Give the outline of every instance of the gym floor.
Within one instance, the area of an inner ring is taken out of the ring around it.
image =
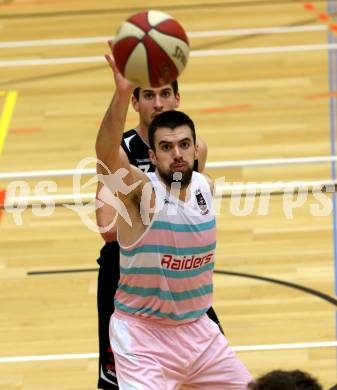
[[[0,202],[7,209],[0,212],[0,389],[12,390],[53,389],[58,390],[95,389],[97,381],[97,316],[96,311],[97,259],[103,240],[92,229],[95,220],[92,206],[84,207],[83,203],[92,200],[95,189],[94,145],[98,127],[112,96],[114,86],[111,72],[104,59],[107,38],[112,38],[121,22],[134,13],[146,8],[164,11],[178,19],[189,33],[191,54],[187,67],[179,79],[182,109],[194,119],[199,136],[207,142],[209,150],[207,172],[217,180],[222,199],[219,209],[214,305],[230,343],[255,377],[274,368],[302,369],[311,373],[328,389],[336,384],[336,292],[335,271],[337,260],[335,181],[335,133],[337,126],[337,20],[336,1],[264,0],[226,0],[204,3],[193,0],[126,1],[108,0],[9,0],[0,3]],[[137,125],[137,115],[130,108],[126,128]],[[72,176],[76,167],[86,174]]]

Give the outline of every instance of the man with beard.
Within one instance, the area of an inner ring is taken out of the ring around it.
[[[177,389],[185,387],[219,389],[245,389],[252,378],[247,370],[230,348],[226,339],[218,327],[206,314],[211,305],[212,297],[212,276],[216,238],[215,219],[212,213],[212,182],[208,177],[193,171],[194,162],[198,155],[194,125],[189,116],[177,111],[166,111],[155,117],[149,126],[150,159],[157,171],[147,174],[131,165],[123,149],[120,145],[126,118],[128,102],[134,88],[118,71],[111,56],[106,56],[114,72],[116,92],[106,115],[114,114],[114,121],[107,126],[103,123],[97,136],[96,147],[97,156],[112,172],[110,185],[113,192],[117,192],[118,200],[115,204],[119,212],[117,222],[120,251],[120,278],[115,300],[115,311],[110,320],[110,341],[115,357],[119,388],[123,390],[134,389],[154,390],[163,389]],[[117,178],[123,178],[123,185]]]
[[[104,192],[104,183],[98,183],[97,191],[98,207],[96,213],[98,225],[105,243],[100,252],[97,293],[99,336],[99,373],[98,388],[109,390],[117,390],[118,386],[115,369],[114,358],[110,345],[109,336],[109,322],[114,309],[114,297],[117,289],[119,278],[119,246],[117,240],[116,230],[112,222],[115,218],[115,210],[101,199]],[[139,121],[137,126],[123,134],[122,146],[131,164],[146,172],[154,172],[155,168],[149,157],[148,127],[154,117],[164,111],[177,109],[180,103],[180,97],[177,80],[169,84],[154,88],[150,87],[144,88],[136,87],[131,97],[132,108],[139,114]],[[207,147],[203,140],[197,139],[198,151],[198,158],[194,163],[194,170],[202,173],[206,161]],[[107,126],[114,121],[115,114],[109,110],[103,121],[102,125]],[[220,326],[217,316],[212,307],[206,313],[214,322]],[[107,174],[107,172],[98,164],[98,173]],[[129,102],[125,103],[129,106]]]

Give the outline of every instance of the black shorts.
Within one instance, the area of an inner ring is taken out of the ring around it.
[[[98,388],[103,389],[118,389],[114,358],[110,345],[109,336],[109,326],[110,318],[114,310],[114,298],[118,284],[120,271],[119,264],[119,246],[117,242],[111,242],[105,244],[100,253],[100,257],[97,261],[100,266],[99,269],[97,294],[98,316],[99,356],[99,373]],[[206,312],[210,318],[222,329],[218,318],[212,307]]]
[[[97,293],[98,319],[99,353],[99,371],[98,388],[103,389],[118,389],[115,367],[114,358],[110,345],[109,336],[109,326],[110,318],[114,310],[114,298],[118,285],[120,269],[119,268],[119,246],[117,242],[111,242],[104,245],[100,252],[100,257],[97,261],[100,267],[99,266]]]

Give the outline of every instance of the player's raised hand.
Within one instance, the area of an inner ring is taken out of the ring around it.
[[[109,40],[108,43],[109,46],[111,51],[111,54],[105,54],[105,57],[107,61],[113,72],[116,88],[118,91],[132,93],[132,92],[135,87],[130,81],[125,78],[124,77],[118,69],[115,62],[112,52],[113,52],[113,41]]]

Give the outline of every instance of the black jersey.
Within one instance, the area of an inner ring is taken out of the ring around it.
[[[135,129],[131,129],[123,134],[122,144],[121,144],[128,157],[130,164],[135,166],[145,172],[155,172],[155,167],[152,163],[149,157],[148,151],[149,147],[144,141]]]
[[[123,148],[126,153],[131,164],[137,167],[145,172],[155,172],[155,167],[150,160],[148,152],[149,147],[144,141],[135,129],[131,129],[123,134],[122,144],[121,144]],[[198,162],[196,159],[194,165],[194,170],[198,172]]]

